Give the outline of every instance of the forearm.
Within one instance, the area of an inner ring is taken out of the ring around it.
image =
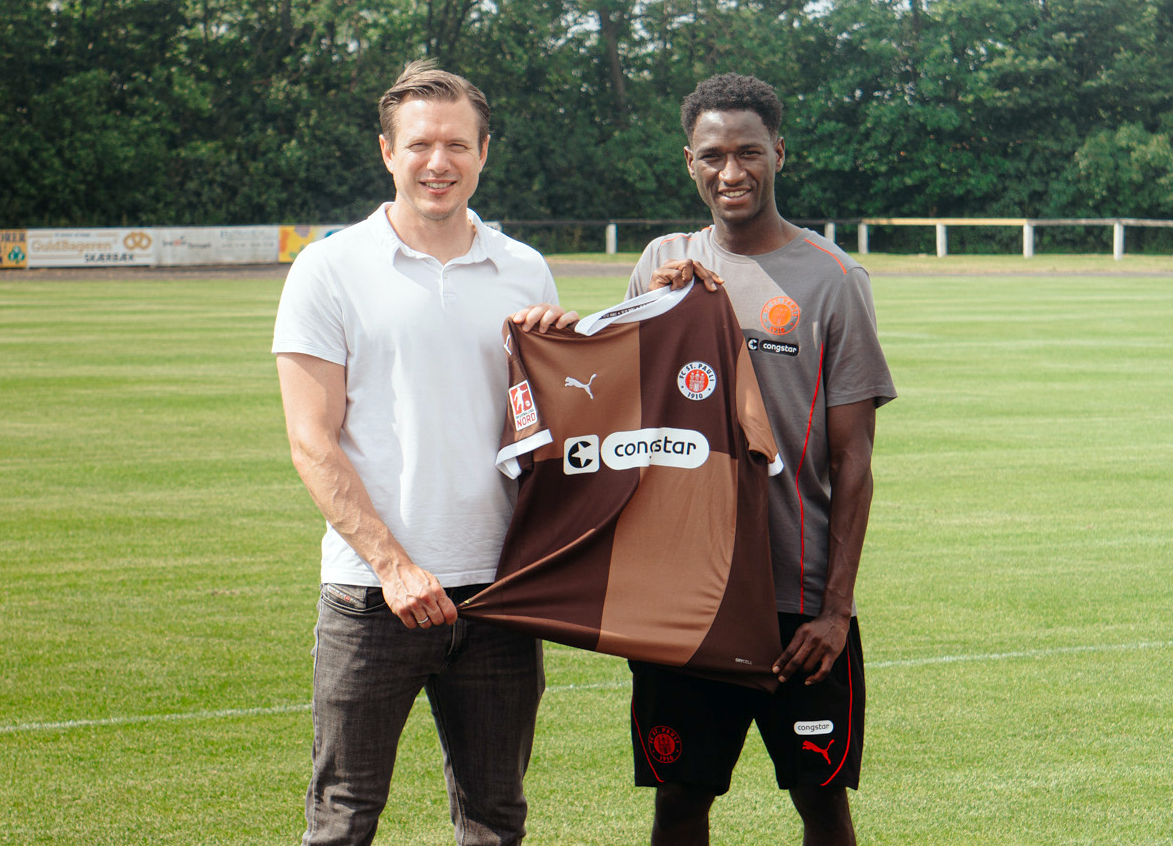
[[[346,413],[346,393],[343,366],[303,354],[281,354],[277,361],[293,462],[310,495],[331,526],[372,569],[379,580],[391,611],[409,627],[455,622],[457,611],[436,578],[430,573],[416,566],[378,513],[364,483],[340,443],[340,434]]]
[[[346,454],[336,442],[315,442],[311,439],[298,438],[291,432],[291,449],[294,465],[314,502],[328,522],[362,559],[369,563],[382,584],[393,578],[396,570],[411,563],[408,555],[379,515],[361,479]]]
[[[854,605],[854,591],[870,509],[872,494],[871,458],[874,435],[874,404],[870,401],[828,408],[827,419],[831,491],[828,564],[822,606],[818,617],[800,627],[773,669],[784,682],[798,672],[810,673],[805,684],[815,684],[826,678],[846,641]]]
[[[875,408],[871,400],[828,409],[828,436],[830,451],[830,469],[831,496],[829,522],[828,566],[822,614],[848,620],[853,612],[855,586],[869,517],[873,491],[871,464],[874,438]]]
[[[293,463],[315,503],[330,524],[363,559],[368,562],[382,582],[410,560],[378,513],[361,478],[340,444],[341,431],[346,415],[345,371],[343,366],[304,354],[281,354],[276,361],[286,419],[286,427]]]
[[[869,462],[852,462],[832,476],[832,494],[829,527],[829,543],[827,576],[821,614],[850,619],[854,606],[854,593],[870,511],[873,488],[871,469]]]

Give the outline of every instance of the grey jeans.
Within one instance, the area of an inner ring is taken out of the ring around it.
[[[527,806],[521,784],[530,758],[537,710],[544,686],[541,646],[536,640],[484,623],[458,619],[455,625],[409,630],[390,611],[379,588],[338,585],[322,585],[314,654],[313,769],[306,800],[307,827],[302,846],[370,845],[387,800],[401,731],[420,689],[426,690],[439,737],[456,843],[460,846],[508,846],[522,842]],[[476,592],[475,587],[448,590],[456,604]]]

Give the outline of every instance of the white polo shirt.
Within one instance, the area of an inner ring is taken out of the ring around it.
[[[515,498],[515,486],[494,468],[507,397],[508,376],[500,329],[506,316],[530,304],[558,301],[550,268],[535,250],[485,226],[473,212],[468,213],[477,233],[469,253],[444,264],[403,244],[388,221],[386,203],[364,221],[305,248],[289,271],[278,309],[272,353],[304,353],[345,366],[347,405],[340,441],[370,495],[378,513],[417,565],[433,573],[445,588],[492,581]],[[322,582],[378,586],[374,570],[328,525],[322,544]]]

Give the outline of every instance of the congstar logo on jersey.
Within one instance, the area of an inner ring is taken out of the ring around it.
[[[797,356],[799,352],[799,348],[796,344],[753,338],[747,339],[747,348],[752,352],[763,352],[778,355]]]
[[[594,473],[600,469],[599,452],[599,437],[593,434],[568,438],[564,443],[564,475],[572,475]]]
[[[694,430],[661,427],[616,432],[609,435],[599,444],[597,435],[580,435],[564,440],[564,473],[568,475],[597,472],[602,464],[613,470],[621,470],[652,466],[666,466],[687,469],[696,469],[706,462],[710,451],[708,442],[704,435]]]

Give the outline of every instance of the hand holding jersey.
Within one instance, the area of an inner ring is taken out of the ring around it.
[[[407,558],[389,574],[381,575],[382,591],[389,607],[407,628],[426,628],[434,624],[453,624],[457,617],[456,607],[433,574],[417,566]]]
[[[566,310],[557,305],[539,304],[520,310],[509,318],[523,330],[527,332],[535,330],[544,335],[551,327],[560,328],[572,328],[579,318],[577,312]]]
[[[718,285],[723,285],[724,281],[719,275],[691,259],[674,259],[664,263],[652,273],[648,287],[650,291],[663,287],[678,289],[686,286],[695,280],[700,281],[708,291],[715,292]]]

